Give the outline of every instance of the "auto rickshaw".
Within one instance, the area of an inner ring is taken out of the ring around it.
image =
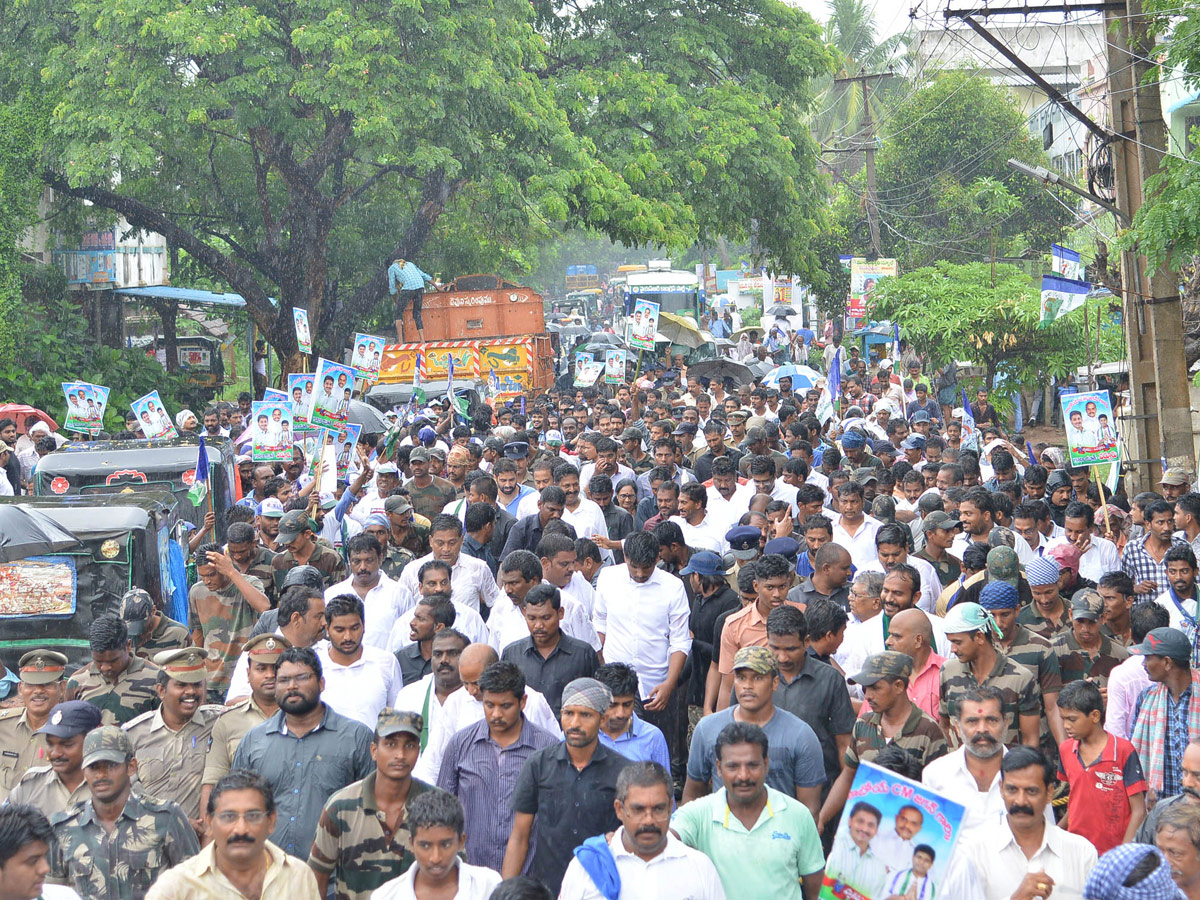
[[[72,442],[42,458],[37,465],[35,490],[37,495],[59,497],[77,495],[130,494],[145,491],[165,491],[173,495],[178,504],[177,516],[199,528],[210,505],[208,500],[197,507],[186,497],[194,482],[198,451],[198,437],[190,434],[167,440],[95,441]],[[205,438],[209,463],[211,508],[215,514],[216,541],[224,542],[224,511],[235,502],[234,491],[237,476],[233,443],[226,438]]]
[[[135,493],[53,497],[0,497],[0,502],[33,506],[80,539],[78,547],[48,555],[0,563],[0,659],[10,671],[16,671],[20,657],[32,648],[47,647],[67,654],[72,669],[90,662],[89,635],[92,621],[99,615],[119,612],[121,596],[133,586],[146,590],[168,615],[178,614],[176,599],[181,597],[186,605],[186,584],[178,586],[171,572],[171,548],[178,504],[172,495],[158,490]]]

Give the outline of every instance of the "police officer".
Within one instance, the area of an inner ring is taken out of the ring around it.
[[[142,589],[135,588],[125,593],[121,601],[121,616],[124,621],[133,644],[134,653],[144,659],[151,659],[158,652],[190,646],[192,642],[190,633],[186,626],[168,617],[159,611],[150,595]]]
[[[251,694],[228,706],[212,727],[212,740],[206,758],[202,775],[201,810],[207,808],[207,799],[213,785],[231,771],[233,757],[242,738],[251,728],[267,719],[278,711],[275,693],[275,679],[276,665],[283,650],[293,645],[285,636],[273,634],[260,634],[250,639],[243,647]]]
[[[48,720],[36,733],[45,735],[48,765],[31,767],[24,775],[10,793],[8,803],[13,804],[31,804],[50,817],[86,799],[90,791],[84,779],[82,769],[84,734],[101,724],[101,711],[88,702],[75,700],[57,704],[52,710]]]
[[[150,798],[132,790],[132,778],[138,767],[128,735],[117,726],[103,726],[88,732],[83,745],[83,774],[92,794],[89,800],[55,817],[53,824],[57,847],[52,857],[52,879],[72,885],[78,894],[91,900],[141,900],[160,873],[199,852],[197,835],[177,803]]]
[[[177,802],[199,828],[201,781],[205,758],[210,745],[212,728],[224,707],[204,704],[206,692],[206,653],[203,648],[192,647],[158,653],[154,661],[160,668],[156,688],[162,705],[157,709],[138,716],[125,725],[137,759],[139,781],[147,795]]]
[[[48,721],[54,706],[62,700],[65,670],[68,659],[64,654],[44,649],[37,649],[24,654],[19,661],[18,672],[19,678],[18,693],[22,706],[0,711],[0,803],[31,765],[47,763],[47,747],[44,735],[36,732]]]
[[[89,638],[92,661],[87,667],[77,670],[67,682],[66,697],[86,700],[102,711],[106,724],[124,724],[139,714],[157,707],[160,703],[155,686],[159,669],[154,663],[133,655],[128,629],[123,619],[113,613],[96,617],[91,624]]]

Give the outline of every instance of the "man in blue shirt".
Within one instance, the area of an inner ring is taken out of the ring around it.
[[[394,317],[397,337],[400,342],[405,342],[403,319],[404,310],[411,301],[413,318],[419,340],[424,343],[422,315],[422,304],[425,285],[433,280],[431,276],[423,271],[414,263],[398,257],[388,268],[388,282],[389,292],[395,299],[395,313]]]
[[[599,739],[605,746],[631,760],[660,763],[669,773],[670,762],[667,744],[662,731],[656,726],[639,718],[633,711],[638,693],[638,679],[636,671],[626,663],[608,663],[598,668],[594,677],[612,691],[612,703],[602,718]]]

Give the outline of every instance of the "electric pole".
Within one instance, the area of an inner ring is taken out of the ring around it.
[[[882,254],[877,199],[875,160],[875,143],[874,125],[870,104],[870,85],[872,81],[885,79],[894,77],[892,73],[877,73],[875,74],[863,74],[835,79],[834,84],[846,84],[861,83],[863,95],[863,124],[861,132],[864,136],[861,148],[864,152],[867,183],[867,215],[873,256],[877,258]]]

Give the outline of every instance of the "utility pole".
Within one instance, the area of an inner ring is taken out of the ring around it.
[[[1159,172],[1165,149],[1165,130],[1157,84],[1146,84],[1155,48],[1141,0],[1098,0],[1094,2],[1048,4],[1043,6],[996,9],[945,10],[945,18],[960,18],[1043,89],[1069,114],[1078,119],[1112,150],[1117,213],[1122,227],[1133,218],[1145,200],[1145,182]],[[1194,470],[1195,455],[1183,338],[1182,308],[1175,276],[1164,265],[1150,272],[1145,257],[1130,250],[1121,255],[1122,301],[1129,360],[1131,412],[1123,416],[1129,494],[1156,487],[1163,463]],[[1101,11],[1105,18],[1110,123],[1106,126],[1093,122],[1068,99],[1049,86],[1015,53],[973,20],[973,16]]]
[[[873,256],[877,258],[882,254],[877,199],[875,160],[875,143],[874,124],[870,106],[870,85],[872,81],[895,77],[892,73],[877,73],[875,74],[862,74],[833,80],[835,85],[861,83],[863,94],[863,121],[862,132],[865,138],[860,148],[864,151],[867,182],[867,215]]]

